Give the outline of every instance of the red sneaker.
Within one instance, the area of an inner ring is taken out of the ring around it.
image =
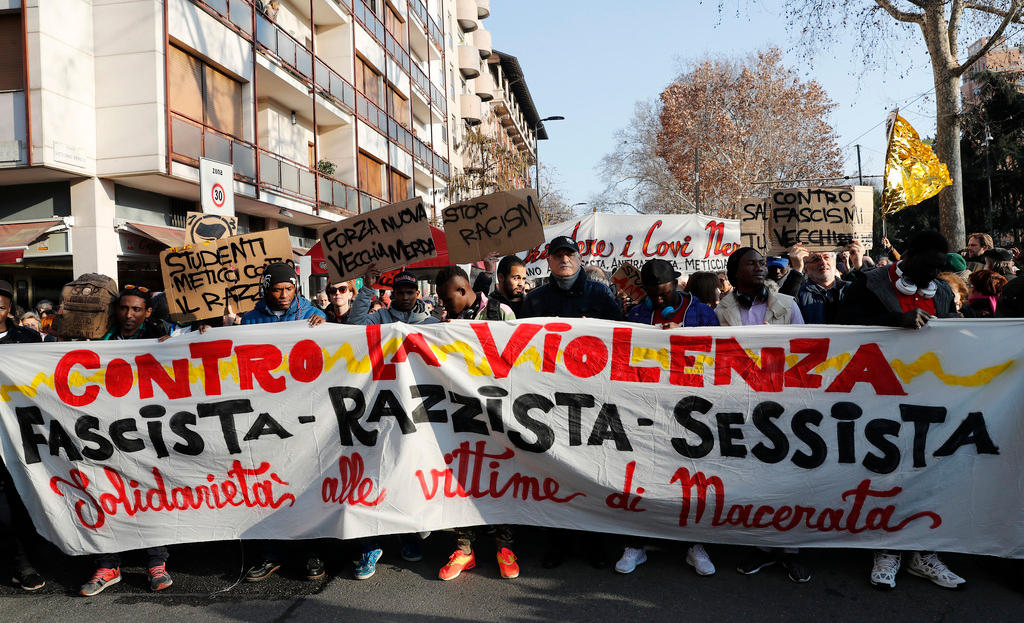
[[[95,572],[93,577],[85,584],[81,588],[79,593],[83,596],[93,596],[98,594],[108,587],[119,582],[121,579],[120,568],[98,568]]]
[[[520,570],[516,561],[517,559],[513,552],[507,548],[503,547],[497,554],[498,565],[503,578],[508,579],[518,578]]]
[[[161,564],[149,568],[147,573],[149,582],[150,590],[154,592],[160,591],[170,587],[173,583],[171,576],[166,572],[165,564]]]
[[[450,557],[448,564],[441,568],[439,575],[440,579],[446,581],[454,579],[460,575],[462,571],[471,569],[475,567],[475,556],[473,552],[466,554],[460,550],[456,550]]]

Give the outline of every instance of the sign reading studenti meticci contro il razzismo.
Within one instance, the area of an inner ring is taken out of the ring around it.
[[[461,321],[426,327],[404,325],[307,327],[306,322],[217,329],[167,340],[0,346],[0,451],[39,532],[68,553],[86,554],[166,544],[240,538],[353,538],[491,523],[546,525],[692,541],[756,545],[930,549],[1024,557],[1024,528],[1019,518],[1024,422],[1019,416],[1023,321],[933,321],[921,331],[856,327],[744,327],[671,331],[592,320],[535,319],[504,323]]]

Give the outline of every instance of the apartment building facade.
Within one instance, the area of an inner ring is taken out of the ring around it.
[[[24,302],[52,295],[74,275],[93,271],[115,276],[122,282],[160,286],[155,258],[163,248],[184,244],[184,214],[199,210],[199,157],[233,165],[235,206],[241,232],[288,227],[297,256],[314,244],[317,226],[417,195],[435,212],[445,205],[447,179],[462,166],[453,138],[468,123],[479,123],[484,103],[474,78],[486,69],[491,37],[481,23],[491,12],[487,0],[0,0],[0,261],[0,275],[11,280]]]
[[[995,73],[1012,72],[1024,72],[1024,46],[1008,44],[1003,37],[970,67],[965,73],[961,88],[962,103],[965,107],[975,105],[980,102],[980,85],[975,78],[979,74],[986,71]],[[969,46],[968,54],[972,55],[982,48],[991,38],[984,37],[977,40]],[[1024,86],[1019,84],[1019,90]]]

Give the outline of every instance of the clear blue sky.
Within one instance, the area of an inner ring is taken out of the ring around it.
[[[905,40],[912,51],[886,59],[893,62],[912,60],[912,67],[903,73],[883,67],[864,69],[854,32],[832,32],[832,44],[822,44],[809,60],[782,18],[781,0],[722,0],[727,8],[720,13],[715,0],[698,4],[693,0],[650,0],[643,2],[597,0],[491,0],[491,16],[482,22],[493,34],[493,48],[518,57],[540,116],[564,115],[566,120],[546,123],[550,140],[540,142],[541,164],[555,167],[567,199],[572,203],[586,201],[606,186],[594,168],[602,156],[613,148],[612,133],[629,122],[636,101],[654,97],[677,76],[683,63],[710,55],[742,56],[773,45],[785,51],[785,62],[805,79],[817,79],[838,105],[831,120],[843,148],[849,143],[861,143],[864,175],[881,173],[885,145],[884,124],[859,136],[884,120],[888,110],[932,89],[931,72],[919,33],[909,29]],[[930,94],[900,110],[924,137],[934,135],[934,99]],[[856,174],[856,154],[852,145],[843,151],[846,172]]]

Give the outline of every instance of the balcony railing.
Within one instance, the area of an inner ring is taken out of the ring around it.
[[[430,15],[425,4],[420,0],[411,0],[410,5],[413,11],[427,31],[430,37],[438,48],[443,49],[443,33],[435,21]]]
[[[200,156],[223,162],[232,164],[235,176],[248,181],[256,181],[255,148],[252,144],[211,128],[177,113],[171,113],[171,153],[174,160],[197,166]]]
[[[257,14],[257,40],[260,45],[284,63],[291,69],[298,73],[300,77],[308,81],[312,79],[313,55],[306,47],[261,14]]]
[[[369,100],[360,93],[357,93],[357,106],[356,111],[357,115],[365,120],[380,132],[386,135],[388,130],[388,122],[389,118],[385,111]]]
[[[439,107],[439,108],[443,114],[447,114],[447,101],[443,92],[432,83],[430,83],[431,97],[431,102]]]
[[[362,0],[355,0],[353,9],[353,13],[359,22],[383,45],[385,40],[386,32],[384,24]]]
[[[408,53],[391,33],[387,31],[385,38],[385,49],[406,72],[410,72],[411,59]]]
[[[252,19],[254,7],[249,0],[198,0],[207,7],[220,15],[241,31],[250,36],[252,33]]]
[[[356,107],[356,95],[354,87],[338,73],[332,69],[317,57],[316,62],[316,76],[315,82],[319,92],[329,97],[344,108],[350,111],[354,111]]]
[[[410,72],[413,84],[419,88],[425,99],[429,101],[431,98],[431,84],[425,72],[417,65],[413,62]]]
[[[339,213],[350,214],[356,214],[360,212],[359,199],[359,193],[357,189],[334,178],[318,172],[316,174],[320,204]]]
[[[413,137],[410,131],[393,118],[388,118],[388,136],[406,150],[411,153],[413,149]]]
[[[310,201],[314,200],[316,195],[315,182],[315,173],[308,167],[269,151],[259,148],[260,178],[259,182],[261,187],[265,187]]]

